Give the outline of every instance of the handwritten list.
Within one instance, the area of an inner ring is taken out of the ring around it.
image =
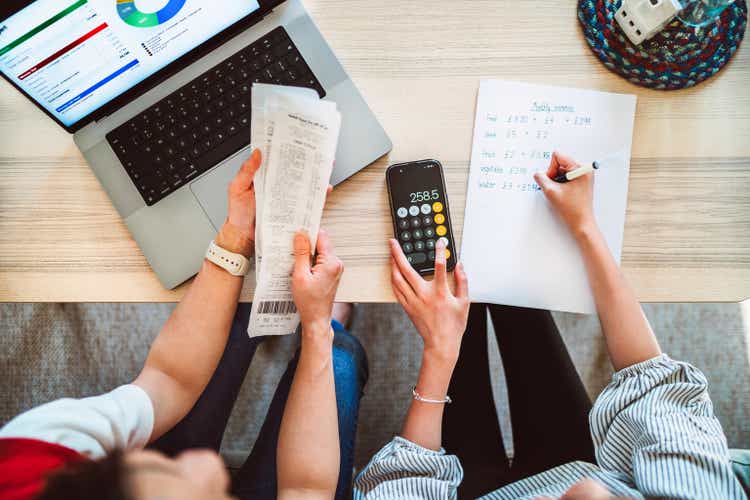
[[[539,187],[533,180],[533,172],[546,167],[549,163],[552,153],[551,146],[564,135],[569,135],[570,128],[578,128],[578,132],[587,133],[593,126],[592,114],[579,112],[575,105],[563,103],[552,103],[547,100],[533,100],[525,110],[488,110],[477,125],[482,127],[480,134],[480,174],[478,180],[480,189],[496,189],[504,191],[531,192],[540,191]]]
[[[461,255],[469,275],[472,298],[476,301],[577,312],[595,312],[583,264],[573,240],[547,202],[533,178],[534,172],[547,170],[553,151],[557,150],[575,158],[582,164],[596,160],[606,166],[596,174],[595,213],[615,258],[620,259],[627,194],[630,152],[636,100],[634,96],[493,80],[482,80],[478,94]]]

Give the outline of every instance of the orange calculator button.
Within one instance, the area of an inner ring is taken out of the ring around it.
[[[446,226],[440,225],[436,227],[436,234],[439,236],[444,236],[447,232]]]
[[[445,216],[442,214],[436,214],[434,218],[435,223],[439,224],[443,224],[445,221]]]
[[[443,204],[440,202],[434,202],[432,206],[433,211],[437,213],[442,212],[443,210]]]
[[[445,251],[445,256],[446,260],[450,258],[451,254],[450,250],[446,248]]]

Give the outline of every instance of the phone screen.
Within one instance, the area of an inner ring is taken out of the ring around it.
[[[434,273],[435,245],[439,238],[445,238],[447,245],[447,266],[450,271],[456,266],[455,247],[441,164],[435,160],[425,160],[417,162],[404,163],[391,166],[386,172],[395,236],[412,266],[422,274],[430,274]]]

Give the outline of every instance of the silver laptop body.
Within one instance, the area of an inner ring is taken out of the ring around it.
[[[83,128],[74,134],[74,140],[117,209],[162,284],[167,288],[173,288],[188,279],[199,271],[208,242],[214,237],[226,217],[228,184],[250,153],[249,147],[241,150],[153,205],[148,207],[105,138],[106,134],[211,68],[255,41],[276,27],[283,26],[325,90],[325,98],[336,102],[342,115],[342,127],[331,184],[337,184],[391,150],[392,143],[299,0],[288,0],[275,8],[260,21],[112,114]]]

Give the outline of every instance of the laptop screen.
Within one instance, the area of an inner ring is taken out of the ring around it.
[[[261,7],[257,0],[225,0],[214,2],[203,0],[36,0],[8,18],[0,20],[0,70],[11,80],[66,126],[71,126],[178,58]]]

